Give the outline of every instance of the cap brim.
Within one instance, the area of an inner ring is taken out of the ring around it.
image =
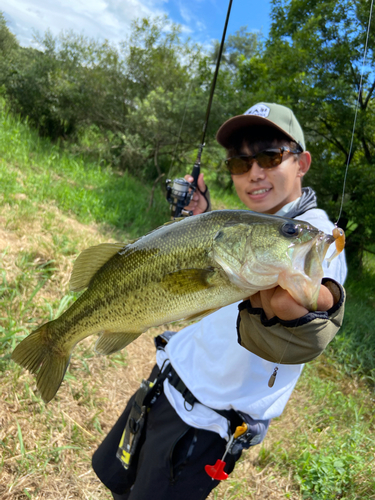
[[[231,146],[231,138],[234,133],[240,129],[249,127],[262,125],[274,128],[282,132],[286,136],[295,142],[295,139],[283,129],[270,120],[266,118],[255,115],[238,115],[227,120],[219,129],[216,135],[217,142],[227,149]]]

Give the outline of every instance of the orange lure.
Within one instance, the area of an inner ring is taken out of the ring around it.
[[[342,252],[345,246],[345,233],[341,228],[335,227],[332,232],[332,234],[335,239],[335,244],[336,248],[334,253],[327,259],[328,264],[329,263]]]

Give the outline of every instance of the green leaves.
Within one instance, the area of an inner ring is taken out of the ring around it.
[[[6,26],[4,19],[0,18],[0,50],[6,54],[7,62],[0,74],[0,83],[13,111],[17,111],[44,135],[75,141],[77,151],[86,151],[99,162],[109,164],[151,181],[162,176],[180,176],[191,171],[200,139],[218,51],[218,41],[209,52],[181,35],[181,28],[164,17],[136,21],[128,38],[117,48],[107,41],[99,42],[71,32],[54,37],[48,32],[38,39],[41,50],[20,48]],[[375,202],[372,194],[375,188],[375,124],[374,120],[375,56],[372,48],[375,41],[375,25],[370,26],[367,61],[364,68],[362,86],[359,90],[370,6],[366,0],[273,0],[272,5],[272,26],[267,40],[243,27],[227,37],[210,115],[202,164],[207,176],[225,188],[229,185],[219,172],[217,157],[225,155],[213,139],[224,119],[243,112],[254,103],[261,101],[282,103],[291,107],[302,125],[314,161],[306,181],[317,191],[319,204],[335,221],[339,213],[346,167],[349,163],[341,226],[347,231],[347,249],[350,260],[359,265],[365,249],[371,249],[375,227]],[[357,100],[358,112],[352,148],[350,147]]]
[[[373,117],[375,81],[373,44],[375,29],[371,27],[367,58],[363,73],[361,92],[359,90],[369,14],[369,3],[361,0],[318,1],[292,0],[274,0],[272,14],[273,22],[265,49],[257,61],[248,63],[242,74],[244,83],[254,81],[258,100],[273,101],[286,104],[293,109],[305,132],[307,147],[312,152],[313,164],[306,181],[317,191],[319,205],[327,211],[333,220],[337,219],[341,202],[346,165],[349,164],[342,219],[338,222],[347,232],[347,249],[350,260],[360,266],[364,250],[369,249],[375,232],[375,202],[371,194],[375,188],[375,173],[373,167],[375,160],[375,125]],[[356,103],[359,98],[358,113],[353,140],[353,146],[350,150]],[[357,223],[357,228],[351,233],[353,222]]]

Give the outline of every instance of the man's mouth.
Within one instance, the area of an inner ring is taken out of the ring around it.
[[[257,195],[266,193],[270,191],[272,189],[270,188],[262,188],[264,189],[260,189],[254,190],[248,193],[251,195]]]

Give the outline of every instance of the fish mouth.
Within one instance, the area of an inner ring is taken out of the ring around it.
[[[292,274],[289,270],[289,275],[285,272],[280,274],[278,282],[281,287],[287,289],[295,300],[311,311],[317,310],[317,302],[320,289],[321,281],[324,275],[322,264],[330,246],[335,240],[334,236],[328,235],[320,230],[313,239],[303,244],[289,247],[288,253],[292,263]]]
[[[304,271],[307,276],[312,277],[316,271],[316,267],[319,262],[320,268],[331,244],[335,242],[335,238],[333,236],[322,233],[316,236],[312,241],[312,244],[310,249],[307,253],[305,257],[304,266]]]

